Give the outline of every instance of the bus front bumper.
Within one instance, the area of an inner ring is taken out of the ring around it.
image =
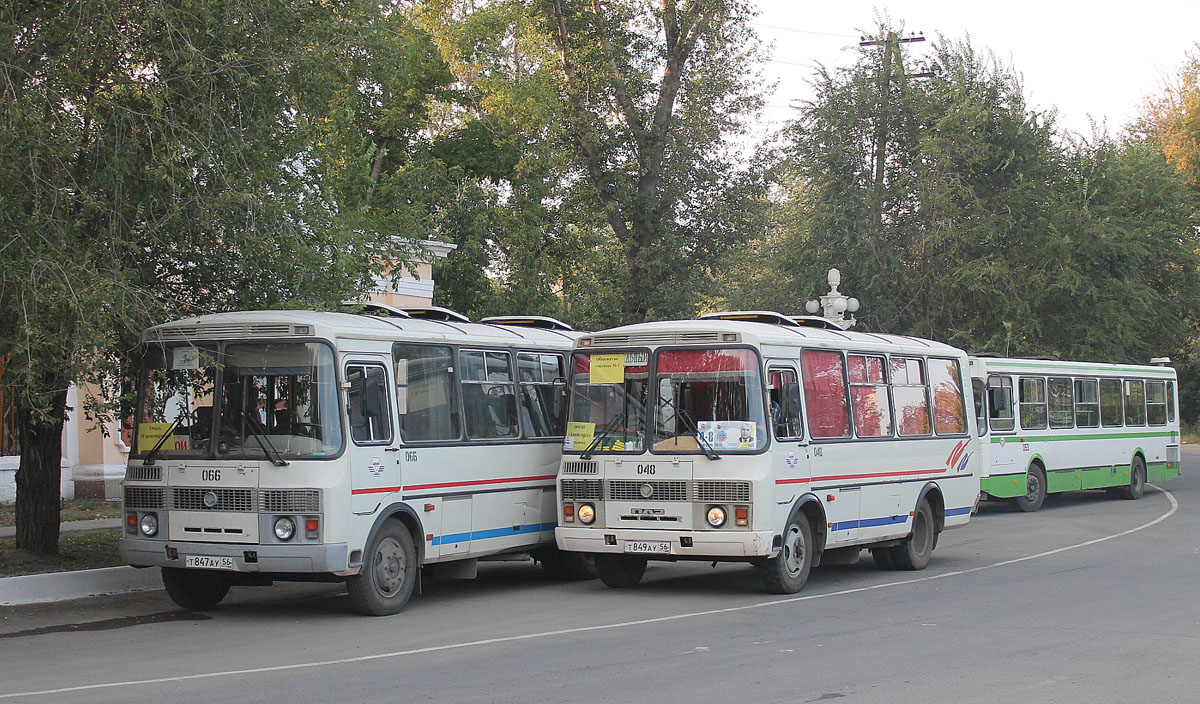
[[[651,559],[694,558],[745,558],[770,556],[773,552],[773,533],[769,531],[689,531],[624,529],[600,527],[558,527],[555,532],[557,545],[561,550],[592,553],[639,553]],[[647,548],[667,548],[657,552],[647,552]],[[690,540],[691,546],[684,545]]]
[[[187,557],[230,558],[232,566],[228,570],[245,573],[348,574],[347,544],[280,545],[260,544],[220,544],[124,537],[118,541],[118,552],[123,561],[135,567],[187,567]]]

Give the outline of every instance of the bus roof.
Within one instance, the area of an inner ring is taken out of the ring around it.
[[[697,320],[681,320],[641,323],[616,327],[582,336],[576,347],[595,347],[720,344],[740,343],[758,346],[773,345],[860,349],[866,351],[890,351],[957,356],[966,356],[964,351],[943,343],[914,337],[840,330],[765,322],[766,318],[731,320],[706,318]]]
[[[1049,359],[1000,357],[971,354],[970,361],[973,371],[979,376],[990,372],[1037,373],[1052,375],[1069,375],[1073,374],[1090,375],[1111,375],[1134,374],[1168,378],[1174,378],[1176,373],[1174,368],[1168,366],[1115,364],[1099,362],[1073,361]]]
[[[339,312],[292,310],[262,310],[211,314],[164,323],[149,328],[143,336],[143,342],[201,341],[302,338],[400,340],[434,340],[449,343],[493,344],[503,346],[541,345],[567,348],[583,333],[545,328],[429,319],[386,317],[376,315]]]

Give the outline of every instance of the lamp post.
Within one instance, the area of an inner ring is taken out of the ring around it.
[[[860,303],[857,298],[849,297],[838,291],[838,286],[841,282],[839,269],[834,268],[829,270],[827,279],[830,286],[830,291],[820,296],[819,300],[810,300],[806,302],[806,310],[811,314],[816,315],[819,310],[824,318],[833,322],[843,329],[848,329],[856,324],[858,320],[852,315],[860,308]],[[844,316],[848,311],[851,315],[848,319]]]

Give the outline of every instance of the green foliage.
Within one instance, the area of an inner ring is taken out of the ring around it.
[[[930,77],[913,79],[906,47],[894,41],[890,73],[884,74],[883,49],[869,49],[852,68],[820,74],[816,98],[786,134],[785,155],[778,177],[777,231],[758,245],[763,275],[732,295],[745,307],[781,305],[795,313],[830,267],[842,269],[845,289],[865,302],[859,318],[867,329],[931,337],[970,349],[1020,355],[1056,354],[1066,358],[1137,362],[1183,350],[1196,324],[1192,312],[1200,301],[1196,234],[1183,181],[1147,142],[1098,136],[1091,141],[1064,142],[1055,132],[1052,117],[1029,110],[1014,72],[965,44],[941,40],[920,70]],[[874,172],[876,149],[882,143],[884,152],[882,180]],[[778,285],[763,291],[764,278]]]

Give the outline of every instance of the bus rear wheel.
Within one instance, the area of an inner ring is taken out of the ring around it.
[[[624,588],[633,586],[640,582],[644,574],[647,564],[647,558],[621,554],[596,554],[595,559],[595,567],[599,577],[604,584],[613,588]]]
[[[355,610],[361,614],[375,616],[395,614],[403,608],[412,594],[417,576],[417,557],[411,534],[399,521],[387,520],[370,544],[362,570],[359,574],[346,578],[348,593]]]
[[[1040,509],[1044,502],[1047,494],[1046,477],[1045,472],[1041,465],[1035,462],[1028,470],[1027,479],[1027,490],[1024,496],[1013,499],[1014,505],[1020,510],[1026,512],[1034,512]]]
[[[812,528],[804,514],[799,513],[791,518],[783,534],[783,542],[781,551],[777,556],[769,559],[762,566],[765,589],[770,593],[781,594],[789,594],[799,592],[806,582],[813,564],[813,549]]]
[[[173,602],[182,608],[196,610],[207,610],[213,608],[227,595],[232,583],[230,577],[225,573],[190,569],[162,567],[162,579],[166,592]]]
[[[902,544],[891,548],[892,561],[895,568],[905,570],[917,570],[924,569],[930,561],[935,542],[937,531],[932,509],[927,500],[923,498],[913,515],[912,531]]]
[[[1146,469],[1144,461],[1140,456],[1136,456],[1131,465],[1129,486],[1118,487],[1117,493],[1123,498],[1133,500],[1139,499],[1144,495],[1146,480]]]

